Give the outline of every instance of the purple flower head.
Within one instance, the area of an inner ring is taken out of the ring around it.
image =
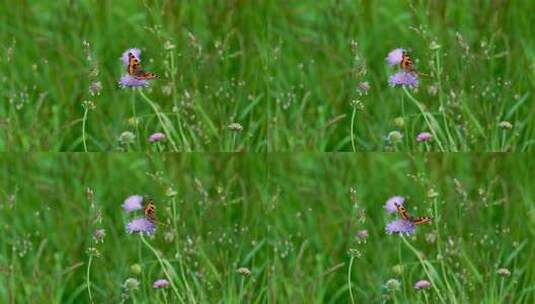
[[[140,217],[132,220],[126,225],[126,229],[128,233],[132,234],[133,233],[145,233],[150,235],[155,233],[156,228],[155,224],[150,221],[144,217]]]
[[[418,85],[418,78],[416,74],[414,73],[404,71],[400,71],[400,72],[395,73],[390,76],[389,81],[390,86],[394,87],[397,86],[405,86],[411,88],[416,88]]]
[[[145,79],[138,79],[128,74],[122,75],[118,83],[121,88],[132,87],[132,88],[137,87],[146,87],[149,85],[149,81]]]
[[[425,280],[420,280],[415,283],[414,288],[420,290],[429,288],[431,285],[431,283],[429,281]]]
[[[392,213],[397,212],[396,204],[403,206],[405,199],[404,197],[399,196],[395,196],[390,198],[386,201],[385,208],[387,213]]]
[[[157,289],[162,288],[168,287],[169,283],[167,280],[163,279],[157,279],[153,284],[153,288]]]
[[[165,134],[161,133],[160,131],[149,136],[148,142],[153,143],[164,140],[166,138]]]
[[[428,132],[422,132],[417,135],[416,140],[418,142],[424,142],[428,141],[432,139],[432,134]]]
[[[367,230],[361,230],[357,232],[356,237],[359,240],[364,240],[368,238],[369,234]]]
[[[396,48],[388,53],[386,60],[389,66],[392,66],[400,64],[402,60],[403,54],[405,50],[401,48]]]
[[[143,208],[142,204],[143,198],[141,195],[132,195],[125,199],[125,200],[122,206],[125,212],[128,213],[133,212],[131,211],[139,210]]]
[[[141,53],[141,50],[137,48],[132,48],[128,49],[124,52],[122,54],[120,58],[122,63],[123,63],[124,67],[127,67],[129,63],[129,55],[127,54],[131,53],[135,56],[138,61],[141,61],[140,57]]]
[[[406,220],[400,219],[398,219],[387,224],[386,229],[386,233],[391,234],[396,233],[403,234],[413,234],[415,231],[415,225],[411,222]]]

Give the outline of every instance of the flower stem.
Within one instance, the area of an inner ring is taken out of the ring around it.
[[[351,255],[349,264],[348,269],[347,280],[348,278],[348,286],[351,302],[351,303],[355,303],[354,297],[352,289],[351,276],[351,272],[354,259],[354,257],[355,256]]]
[[[86,124],[89,108],[88,110],[88,105],[85,105],[84,108],[84,113],[82,123],[82,138],[84,150],[84,152],[87,152],[86,135],[85,128],[86,130]]]
[[[436,121],[433,116],[425,111],[423,107],[410,93],[404,86],[403,89],[408,98],[415,104],[424,118],[425,121],[430,131],[433,135],[433,137],[437,143],[441,151],[445,151],[441,141],[440,140],[440,139],[435,131],[435,129],[431,123],[430,118],[436,123]]]
[[[403,235],[401,235],[401,237],[406,246],[414,253],[420,262],[421,265],[428,278],[431,282],[431,285],[437,294],[439,298],[442,303],[446,303],[441,294],[439,290],[436,286],[432,276],[427,267],[427,265],[423,260],[419,252],[407,241]]]
[[[354,129],[354,123],[356,115],[356,111],[357,111],[356,107],[358,106],[354,105],[353,104],[353,108],[351,120],[350,131],[351,141],[353,152],[356,152],[356,147]]]
[[[169,129],[168,128],[167,123],[164,122],[164,117],[166,118],[161,112],[158,108],[158,106],[144,94],[142,90],[138,90],[140,94],[143,98],[151,107],[155,113],[165,133],[175,152],[178,152],[179,150],[171,135],[171,133]]]
[[[93,300],[91,289],[90,273],[91,269],[92,262],[93,258],[93,254],[91,253],[90,252],[86,273],[86,282],[89,298],[90,303],[94,303]]]
[[[184,299],[183,299],[174,283],[173,279],[168,271],[168,270],[157,251],[147,242],[142,233],[141,235],[140,233],[140,237],[142,241],[153,253],[156,257],[162,269],[162,270],[167,278],[175,294],[179,300],[183,303],[184,303]]]

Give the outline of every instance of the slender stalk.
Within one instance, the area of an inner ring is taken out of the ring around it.
[[[429,119],[428,114],[434,121],[434,118],[424,110],[423,106],[415,99],[405,87],[403,87],[403,89],[405,93],[408,97],[417,107],[424,118],[425,121],[430,131],[433,135],[433,137],[437,143],[441,151],[445,151],[441,141],[440,140],[440,139],[435,131],[435,129],[431,123]]]
[[[94,303],[93,300],[91,289],[91,284],[90,275],[92,262],[93,258],[93,254],[91,253],[90,252],[89,257],[88,264],[86,272],[86,282],[89,298],[90,303]]]
[[[352,289],[351,276],[351,272],[354,259],[354,257],[355,256],[351,255],[349,264],[348,269],[347,280],[348,278],[348,286],[351,302],[351,303],[355,303],[355,301]]]
[[[184,299],[183,299],[174,283],[174,281],[167,269],[166,265],[165,265],[157,251],[147,242],[142,233],[141,235],[140,233],[140,237],[142,241],[153,253],[156,257],[161,267],[175,294],[179,300],[183,303],[184,303]]]
[[[138,90],[140,94],[143,98],[151,107],[155,113],[165,133],[167,138],[171,144],[175,152],[178,152],[179,150],[176,144],[173,139],[172,134],[168,128],[167,124],[163,121],[163,117],[164,118],[157,105],[144,94],[142,90]]]
[[[356,111],[357,111],[356,107],[358,106],[354,105],[353,104],[353,108],[351,120],[350,131],[351,141],[353,152],[356,152],[356,147],[354,129],[354,123],[356,115]]]
[[[84,107],[84,113],[82,123],[82,138],[84,150],[84,152],[87,152],[86,135],[86,130],[85,132],[86,127],[86,123],[89,109],[87,108],[90,106],[86,105]]]
[[[132,108],[133,122],[135,126],[135,129],[137,141],[137,147],[139,151],[141,150],[140,137],[138,122],[138,121],[136,113],[136,100],[135,95],[137,94],[132,94]]]
[[[431,285],[437,294],[439,298],[442,303],[446,303],[441,294],[435,283],[431,274],[428,269],[426,264],[421,257],[420,253],[407,241],[403,235],[401,235],[401,237],[406,246],[414,253],[420,262],[425,273],[428,278],[431,282]]]

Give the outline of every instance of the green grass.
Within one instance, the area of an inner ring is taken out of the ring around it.
[[[115,2],[63,1],[23,1],[16,5],[3,1],[0,6],[5,15],[0,22],[0,67],[3,72],[0,111],[0,150],[21,151],[323,151],[531,151],[535,138],[533,90],[535,83],[535,40],[530,29],[535,26],[531,13],[535,8],[534,1],[356,1],[352,0],[292,1],[263,0],[259,1],[141,1]],[[118,89],[117,82],[124,69],[117,58],[129,47],[142,48],[142,66],[161,75],[144,93],[147,99],[135,92]],[[429,75],[420,77],[420,87],[409,95],[401,89],[388,87],[388,78],[393,69],[388,68],[384,60],[387,53],[398,46],[409,50],[418,70]],[[147,136],[158,131],[167,133],[168,141],[160,146],[148,145]],[[434,140],[427,144],[416,143],[415,136],[422,131],[434,133]],[[100,96],[90,96],[88,85],[98,80],[104,85]],[[118,139],[125,130],[137,136],[132,144],[120,143]],[[372,88],[362,97],[356,88],[362,81],[368,81]],[[391,131],[401,131],[403,139],[396,143],[385,139]],[[229,130],[229,123],[240,123],[244,129],[239,133]],[[500,128],[502,121],[510,122],[512,128]],[[398,116],[404,119],[403,125],[393,123]]]
[[[89,289],[94,303],[118,303],[123,299],[128,303],[247,303],[350,303],[349,283],[356,303],[532,303],[534,299],[533,239],[535,232],[533,173],[535,166],[531,155],[511,154],[450,155],[430,154],[330,154],[275,155],[191,154],[162,154],[158,156],[133,153],[129,154],[28,154],[23,158],[16,154],[6,154],[0,161],[5,170],[0,173],[0,267],[0,303],[89,303]],[[121,205],[125,197],[137,193],[155,198],[160,226],[153,238],[127,234],[124,227],[130,216],[124,214]],[[413,215],[433,215],[433,224],[419,226],[414,237],[386,235],[385,224],[398,216],[385,214],[383,203],[394,194],[407,197],[407,207]],[[154,291],[150,285],[158,278],[169,278],[175,287]],[[128,293],[121,286],[128,277],[139,280],[139,289]],[[418,292],[411,286],[419,279],[433,281],[433,288]],[[105,229],[106,236],[101,244],[91,240],[95,229]],[[361,229],[369,230],[369,239],[359,244],[354,235]],[[384,286],[391,278],[401,282],[398,290],[390,291]],[[252,273],[247,277],[241,276],[235,270],[246,266]],[[506,267],[512,274],[501,278],[496,271]],[[141,267],[139,273],[131,270],[135,263]]]

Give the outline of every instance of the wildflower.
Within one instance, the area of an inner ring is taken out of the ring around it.
[[[92,96],[96,95],[100,95],[100,91],[102,90],[102,83],[99,81],[95,81],[97,82],[92,82],[89,86],[89,91]]]
[[[361,230],[357,232],[356,237],[359,240],[363,240],[367,239],[369,235],[367,230]]]
[[[141,50],[137,48],[132,48],[128,49],[124,52],[122,54],[120,58],[125,68],[126,67],[129,65],[129,53],[132,53],[137,60],[140,61],[141,61],[140,54],[141,56]]]
[[[411,88],[416,88],[418,85],[418,79],[416,74],[414,73],[404,71],[400,71],[400,72],[395,73],[390,76],[389,81],[390,86],[394,87],[397,86],[405,86]]]
[[[399,264],[392,266],[392,270],[396,275],[400,275],[402,274],[404,270],[404,266],[400,264]]]
[[[126,132],[121,133],[118,140],[123,144],[130,144],[134,142],[135,136],[133,133],[129,131],[124,131]]]
[[[131,211],[139,210],[143,208],[142,204],[143,198],[141,195],[132,195],[125,199],[125,200],[122,206],[125,212],[128,213],[133,212]]]
[[[136,263],[137,264],[134,264],[130,266],[130,270],[133,274],[137,275],[141,274],[142,270],[142,266],[141,265]]]
[[[139,288],[139,282],[137,279],[133,278],[127,278],[123,284],[123,287],[127,290],[131,291],[136,290]]]
[[[387,213],[392,213],[397,212],[396,204],[401,205],[401,206],[404,204],[405,198],[400,196],[395,196],[388,199],[385,204],[385,208]]]
[[[149,81],[145,79],[138,79],[128,74],[122,75],[118,83],[121,88],[132,87],[132,88],[137,87],[146,87],[149,85]]]
[[[414,286],[415,289],[421,290],[429,288],[431,285],[431,283],[429,281],[425,280],[420,280],[416,282]]]
[[[399,65],[401,63],[403,56],[403,54],[405,50],[401,48],[396,48],[388,53],[386,60],[389,66]]]
[[[127,232],[131,234],[134,233],[145,233],[150,235],[155,233],[156,228],[155,224],[150,221],[144,217],[140,217],[134,219],[127,224],[126,227]]]
[[[369,82],[365,81],[364,82],[360,82],[358,85],[358,89],[361,94],[367,94],[367,93],[370,88]]]
[[[403,117],[396,117],[393,122],[395,126],[401,129],[405,127],[405,121]]]
[[[237,269],[236,272],[242,276],[247,277],[251,275],[251,271],[247,268],[245,267],[241,267]]]
[[[401,285],[399,281],[400,280],[394,279],[390,279],[386,282],[385,287],[389,290],[395,290],[399,289],[400,285]]]
[[[160,141],[165,140],[166,137],[165,134],[161,133],[162,132],[158,132],[149,136],[148,142],[149,141],[151,143],[159,142]]]
[[[241,124],[237,123],[232,123],[227,126],[231,131],[240,132],[243,128]]]
[[[499,122],[498,126],[503,129],[512,129],[513,125],[510,122],[506,121],[503,121]]]
[[[415,231],[415,225],[411,222],[406,220],[400,219],[391,222],[387,224],[386,229],[386,233],[390,234],[397,233],[401,234],[405,233],[406,234],[413,234]]]
[[[416,140],[418,142],[424,142],[428,141],[432,139],[432,134],[428,132],[422,132],[417,135]]]
[[[105,236],[105,230],[103,229],[97,229],[93,234],[93,240],[97,243],[102,242]]]
[[[153,288],[158,289],[167,287],[169,284],[169,282],[167,280],[163,279],[157,279],[153,284]]]
[[[387,141],[395,143],[401,141],[401,140],[403,137],[402,133],[398,131],[391,131],[387,136]]]
[[[177,191],[171,187],[168,187],[165,194],[167,195],[165,196],[172,197],[173,197],[177,195]]]
[[[512,274],[511,273],[507,268],[501,268],[497,270],[497,274],[503,277],[508,277]]]

